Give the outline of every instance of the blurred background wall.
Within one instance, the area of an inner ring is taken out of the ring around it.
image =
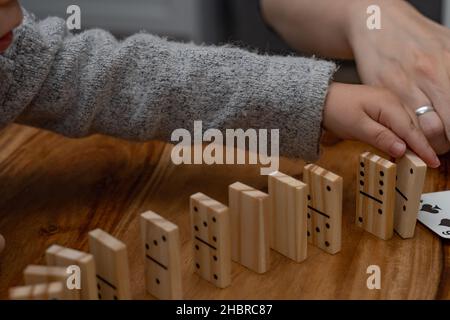
[[[67,17],[66,10],[69,5],[75,4],[81,7],[82,25],[84,29],[96,27],[106,29],[121,38],[141,30],[182,41],[193,41],[197,43],[216,44],[231,43],[235,45],[263,52],[284,54],[292,52],[275,33],[269,30],[264,24],[258,12],[258,0],[38,0],[20,0],[23,6],[41,18],[49,16]],[[450,0],[411,0],[410,2],[424,14],[436,21],[445,23],[450,27]],[[351,63],[345,63],[337,79],[342,81],[357,82],[357,77]]]
[[[66,18],[66,10],[69,5],[76,4],[80,6],[82,14],[82,27],[87,28],[100,27],[108,30],[120,37],[125,36],[143,30],[181,40],[190,40],[200,43],[221,43],[233,41],[244,46],[250,46],[261,49],[274,50],[286,49],[278,38],[266,29],[258,13],[257,4],[258,0],[38,0],[21,0],[22,5],[42,18],[55,15]],[[412,3],[423,13],[437,21],[445,21],[446,6],[440,0],[413,0]]]

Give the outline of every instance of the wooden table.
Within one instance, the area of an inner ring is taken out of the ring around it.
[[[217,289],[193,273],[188,208],[188,199],[191,194],[201,191],[222,202],[227,203],[227,186],[238,180],[264,190],[267,186],[267,177],[259,176],[259,169],[254,166],[174,166],[170,160],[171,146],[160,142],[132,143],[96,135],[86,139],[73,140],[36,129],[13,125],[0,133],[0,231],[7,240],[7,247],[0,257],[0,299],[6,299],[8,287],[22,284],[22,270],[29,264],[43,264],[45,249],[53,243],[88,251],[87,232],[100,227],[125,242],[128,246],[132,291],[135,299],[151,299],[145,292],[138,220],[139,214],[151,208],[180,226],[184,296],[188,299],[371,299],[450,299],[450,246],[419,224],[414,239],[402,240],[396,234],[391,241],[379,240],[354,225],[355,198],[355,167],[358,154],[371,148],[360,144],[348,142],[326,148],[319,164],[344,177],[343,239],[341,252],[333,257],[312,246],[308,247],[308,259],[299,265],[272,251],[271,270],[263,275],[256,274],[236,264],[232,267],[232,285],[226,289]],[[424,192],[449,190],[450,157],[444,157],[440,170],[429,170]],[[382,273],[382,290],[369,290],[366,285],[368,265],[379,265]],[[280,171],[300,177],[303,161],[283,160]]]

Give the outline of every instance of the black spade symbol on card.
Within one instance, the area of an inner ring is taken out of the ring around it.
[[[442,226],[450,227],[450,219],[442,219],[439,225]]]
[[[440,213],[439,212],[439,210],[443,210],[441,208],[435,205],[434,207],[430,204],[423,204],[421,209],[419,210],[422,211],[428,212],[434,214]]]

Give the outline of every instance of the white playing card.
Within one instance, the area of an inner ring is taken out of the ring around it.
[[[441,237],[448,239],[450,239],[450,191],[445,191],[443,192],[428,193],[422,195],[418,217],[419,221]]]

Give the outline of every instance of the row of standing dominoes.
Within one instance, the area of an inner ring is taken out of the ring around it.
[[[357,174],[358,180],[357,189],[356,224],[380,238],[386,240],[392,238],[394,229],[403,238],[413,238],[420,203],[420,199],[425,179],[427,167],[422,160],[408,150],[405,155],[395,164],[374,154],[367,152],[360,156]]]
[[[89,243],[91,254],[57,245],[53,245],[46,250],[46,265],[30,265],[24,271],[24,278],[25,286],[10,288],[10,299],[19,300],[52,299],[75,300],[79,299],[90,300],[104,299],[103,300],[131,299],[127,251],[126,246],[120,241],[100,229],[89,232]],[[67,283],[71,274],[66,267],[73,265],[79,266],[80,272],[80,278],[81,290],[69,289]]]
[[[231,282],[231,260],[235,261],[256,272],[264,274],[270,267],[270,247],[298,263],[307,258],[307,242],[311,243],[331,254],[339,253],[341,246],[342,200],[343,183],[342,178],[316,165],[310,164],[304,167],[304,183],[277,171],[268,176],[269,195],[238,182],[229,186],[229,207],[201,193],[193,194],[190,199],[190,211],[193,239],[195,271],[203,278],[221,288],[227,287]],[[100,229],[89,232],[90,254],[54,245],[46,251],[47,266],[29,266],[24,270],[25,286],[10,289],[11,299],[131,299],[126,245]],[[392,236],[394,226],[403,238],[413,236],[421,189],[425,176],[426,166],[410,152],[398,162],[398,175],[396,180],[396,165],[373,154],[365,153],[360,156],[358,171],[359,180],[357,198],[357,224],[385,240]],[[179,228],[152,211],[142,213],[140,222],[145,262],[145,281],[148,292],[160,299],[182,299],[180,257]],[[65,285],[68,276],[64,267],[74,264],[80,266],[83,285],[81,291],[67,289]]]
[[[340,226],[340,209],[331,210],[337,214],[327,218],[319,217],[306,220],[307,208],[317,207],[316,211],[327,210],[326,200],[333,200],[331,207],[341,208],[342,183],[333,184],[342,179],[316,166],[310,165],[304,168],[309,173],[306,177],[314,188],[307,192],[307,185],[293,178],[278,172],[269,176],[269,195],[238,182],[229,186],[229,207],[201,193],[193,194],[190,199],[190,211],[193,239],[195,272],[221,289],[231,284],[231,260],[235,261],[258,273],[265,273],[270,267],[270,247],[299,262],[306,258],[307,235],[307,226],[311,230],[335,224],[337,233],[329,237],[310,236],[310,241],[327,250],[325,243],[331,242],[335,251],[339,250]],[[126,245],[99,228],[89,233],[90,254],[56,245],[51,246],[46,252],[47,266],[30,265],[24,270],[25,286],[10,289],[11,299],[131,299]],[[159,299],[178,299],[182,297],[179,232],[178,227],[152,211],[142,213],[140,221],[145,263],[145,281],[148,292]],[[65,268],[70,265],[80,266],[82,289],[78,290],[68,290],[66,284],[68,277]],[[337,191],[336,198],[321,194],[321,181],[327,181],[328,189],[331,184]],[[311,201],[307,207],[307,196]]]

